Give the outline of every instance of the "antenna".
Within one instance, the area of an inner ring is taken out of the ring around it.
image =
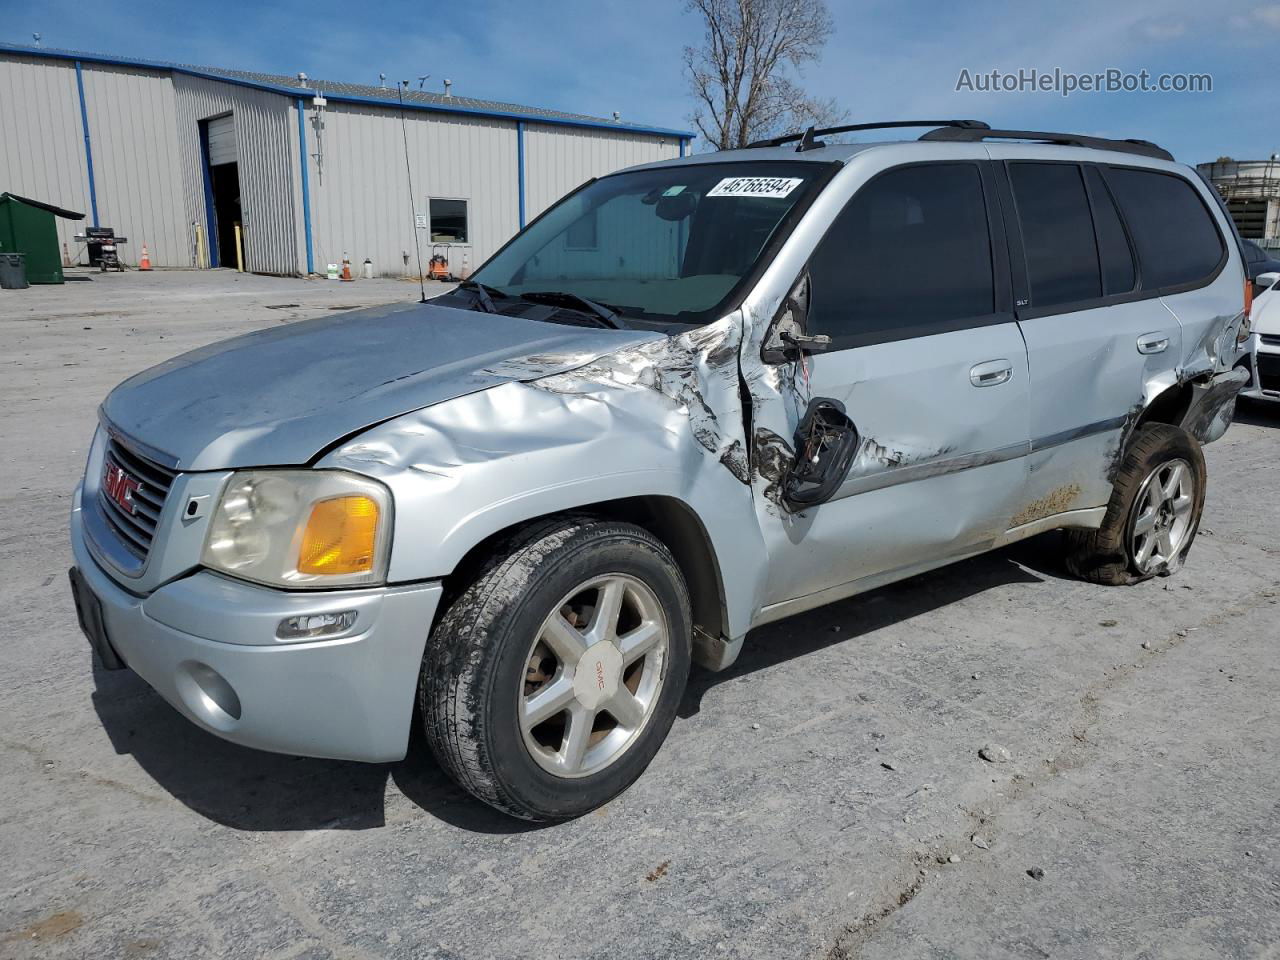
[[[419,88],[421,91],[426,80],[430,78],[430,74],[418,76]],[[407,87],[407,80],[406,85]]]
[[[426,303],[424,275],[422,269],[421,246],[417,228],[416,214],[414,206],[414,192],[412,184],[411,166],[407,138],[407,128],[404,108],[403,91],[409,86],[409,81],[405,80],[397,84],[397,89],[406,167],[406,175],[410,197],[411,227],[413,232],[419,277],[421,297],[419,303]]]

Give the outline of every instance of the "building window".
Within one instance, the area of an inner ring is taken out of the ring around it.
[[[469,242],[468,238],[467,201],[462,199],[429,198],[430,231],[431,241],[435,243],[465,244]]]
[[[566,249],[593,250],[598,246],[597,238],[598,208],[594,207],[570,225],[566,232]]]

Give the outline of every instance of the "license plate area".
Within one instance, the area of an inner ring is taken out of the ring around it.
[[[77,569],[73,567],[68,571],[73,597],[80,626],[105,670],[121,670],[126,666],[110,643],[107,633],[100,600],[93,592]]]

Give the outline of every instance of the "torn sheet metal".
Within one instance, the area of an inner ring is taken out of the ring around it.
[[[382,479],[394,490],[396,536],[429,545],[422,550],[394,551],[390,576],[394,580],[416,580],[448,573],[476,543],[495,532],[533,517],[633,496],[666,496],[687,504],[713,538],[724,582],[741,598],[755,595],[768,558],[753,514],[738,368],[742,327],[739,313],[681,335],[648,340],[563,370],[564,354],[507,358],[487,371],[511,382],[396,417],[335,448],[317,466],[354,469]],[[732,636],[741,636],[749,627],[749,601],[728,611]]]

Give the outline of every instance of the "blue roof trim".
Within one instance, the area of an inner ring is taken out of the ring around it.
[[[399,109],[398,102],[378,98],[339,94],[306,87],[281,85],[230,77],[209,71],[150,60],[58,51],[42,48],[0,43],[0,53],[10,53],[66,61],[142,68],[196,77],[238,86],[275,93],[291,98],[321,95],[330,101]],[[695,133],[666,128],[613,124],[606,121],[596,122],[514,111],[490,110],[459,105],[426,104],[406,101],[402,106],[407,110],[523,121],[542,125],[606,130],[617,133],[694,139]]]

